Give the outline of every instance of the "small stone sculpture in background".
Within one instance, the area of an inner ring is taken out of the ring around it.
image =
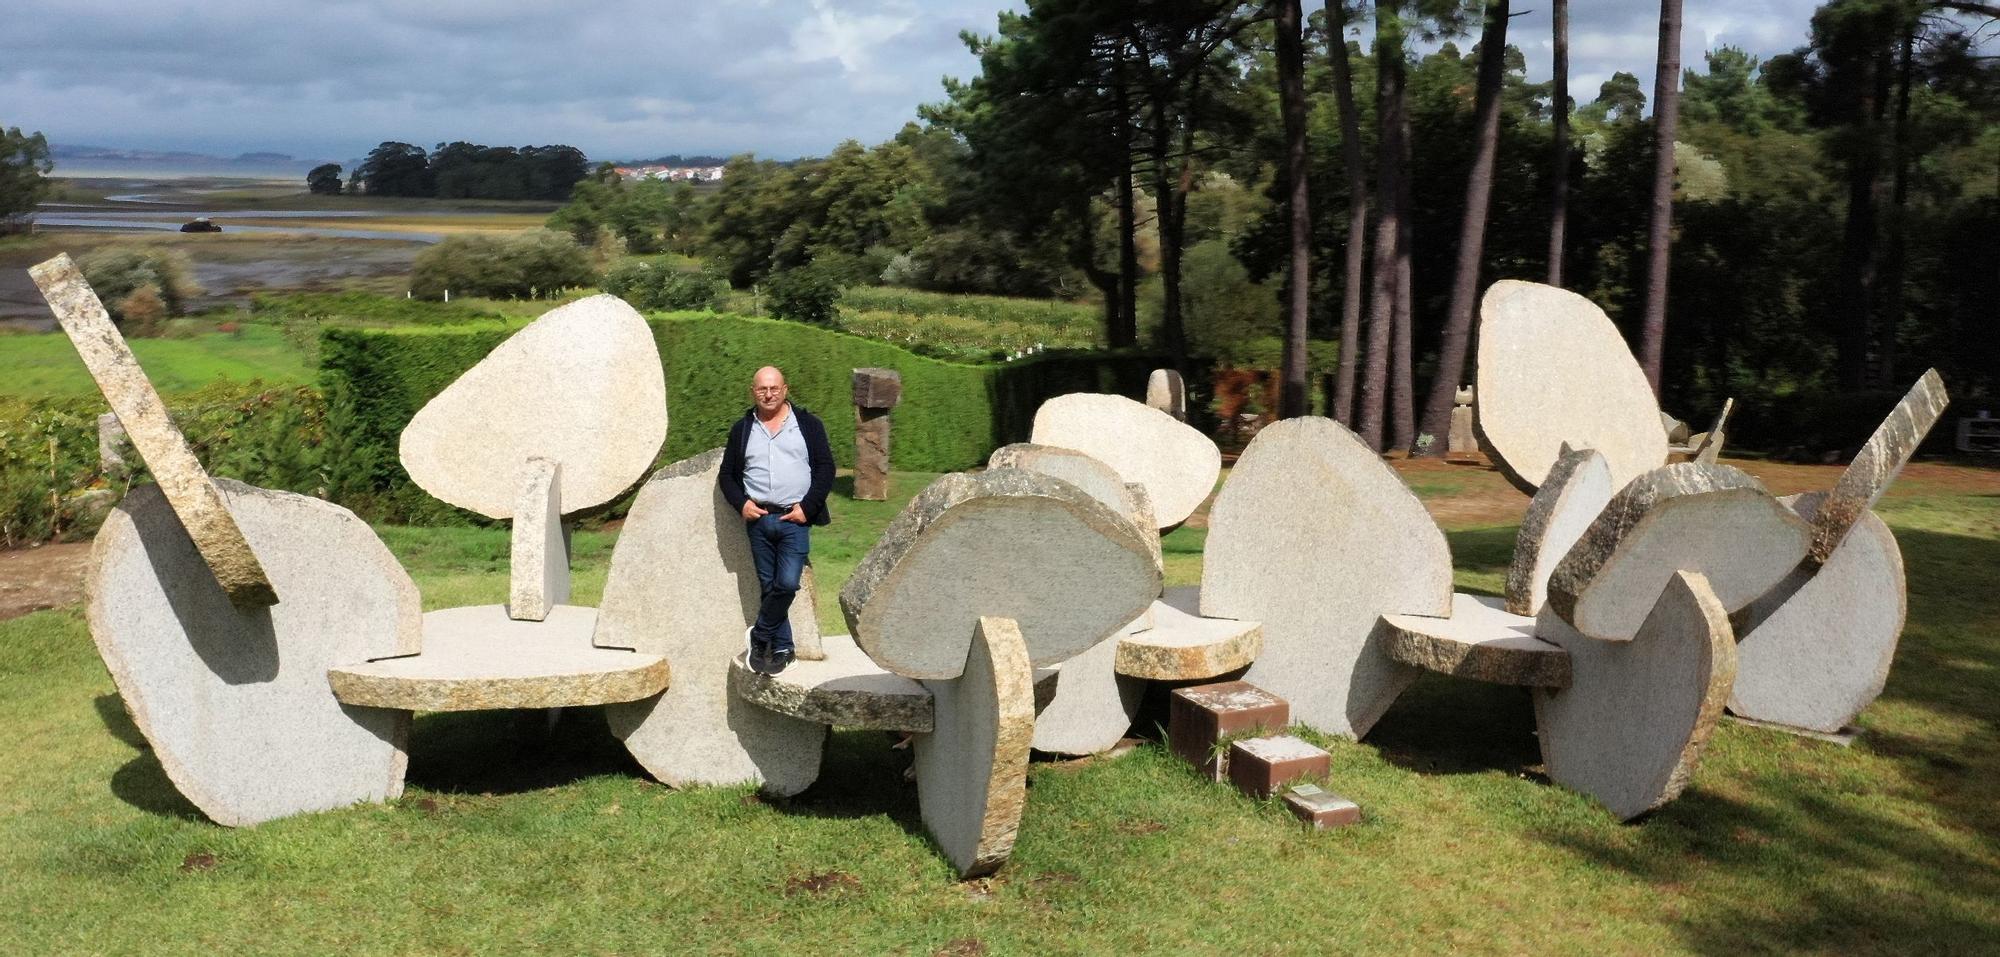
[[[1157,369],[1150,372],[1146,394],[1146,405],[1167,413],[1180,421],[1186,421],[1186,396],[1183,378],[1178,371],[1171,369]]]
[[[858,368],[853,370],[853,396],[856,409],[854,491],[855,499],[877,501],[887,500],[891,423],[888,414],[902,399],[902,385],[897,371],[879,368]]]

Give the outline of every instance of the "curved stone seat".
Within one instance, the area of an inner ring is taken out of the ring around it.
[[[1499,684],[1554,688],[1568,687],[1571,681],[1570,656],[1562,647],[1535,637],[1536,619],[1507,613],[1503,599],[1454,593],[1451,618],[1404,615],[1383,615],[1381,629],[1384,649],[1392,660],[1444,674]]]
[[[802,720],[847,728],[929,732],[934,726],[933,695],[918,681],[888,672],[869,659],[848,635],[821,636],[826,658],[816,661],[796,660],[779,675],[761,675],[749,669],[742,653],[730,661],[728,685],[734,695],[765,709]]]
[[[1209,679],[1249,665],[1263,648],[1262,626],[1254,621],[1197,617],[1165,601],[1155,601],[1149,610],[1153,626],[1119,638],[1114,668],[1118,674],[1136,678],[1172,681]]]
[[[670,669],[665,657],[592,646],[597,609],[564,605],[553,606],[544,622],[509,619],[506,607],[498,604],[437,610],[423,616],[423,648],[419,655],[375,660],[329,668],[328,675],[335,697],[345,704],[422,711],[461,711],[578,706],[636,701],[661,692],[669,685]]]

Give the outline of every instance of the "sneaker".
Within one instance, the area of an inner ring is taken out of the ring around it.
[[[767,657],[768,667],[766,674],[775,675],[782,673],[795,659],[795,653],[789,649],[774,652]]]
[[[770,657],[761,643],[754,638],[754,627],[746,629],[745,637],[746,643],[746,663],[753,672],[759,674],[769,674],[768,670]]]

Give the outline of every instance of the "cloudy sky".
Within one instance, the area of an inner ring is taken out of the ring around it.
[[[385,139],[428,145],[453,138],[495,144],[568,143],[599,159],[748,151],[779,158],[823,154],[844,138],[878,143],[912,117],[917,104],[941,98],[940,76],[970,74],[977,65],[956,37],[961,28],[990,32],[1005,0],[618,0],[565,5],[541,0],[340,0],[284,4],[258,0],[12,0],[0,35],[0,125],[43,131],[57,144],[186,150],[224,155],[263,150],[338,161],[358,157]],[[1585,0],[1571,4],[1572,91],[1585,102],[1614,70],[1633,71],[1650,89],[1658,25],[1656,0]],[[1683,61],[1699,67],[1702,51],[1727,42],[1767,57],[1803,43],[1814,0],[1686,0]],[[1532,79],[1546,78],[1550,65],[1546,0],[1515,0],[1510,40],[1527,53]]]

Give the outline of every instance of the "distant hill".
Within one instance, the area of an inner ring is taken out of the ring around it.
[[[155,174],[166,173],[248,176],[299,177],[325,160],[295,158],[291,155],[272,152],[246,152],[232,158],[184,151],[159,151],[51,143],[50,152],[57,176]]]
[[[726,164],[728,157],[702,155],[684,156],[679,154],[671,154],[654,158],[613,161],[614,166],[656,166],[679,167],[701,167],[720,166]]]

